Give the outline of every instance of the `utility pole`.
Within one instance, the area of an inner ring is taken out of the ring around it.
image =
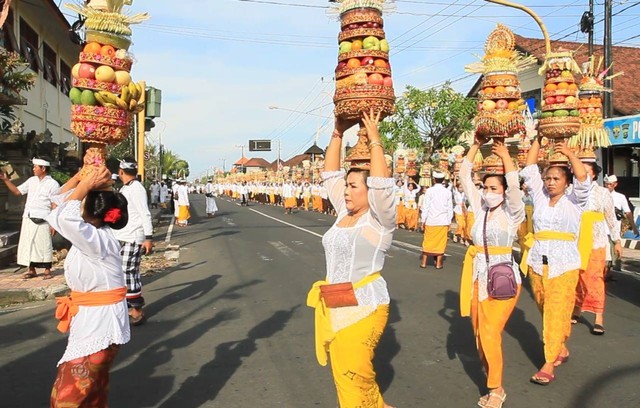
[[[142,94],[141,98],[139,102],[142,104],[143,108],[138,114],[138,147],[137,151],[138,155],[137,159],[138,169],[138,174],[141,178],[141,181],[144,181],[145,163],[144,157],[145,151],[145,130],[146,108],[146,82],[141,80],[140,84],[142,88]]]
[[[611,67],[613,62],[612,47],[612,0],[605,0],[604,23],[604,64],[605,68]],[[614,115],[612,92],[604,92],[604,96],[603,100],[604,104],[604,118],[610,118]],[[613,89],[613,79],[605,79],[604,84],[605,88],[609,89]],[[612,68],[606,75],[610,77],[614,73]]]
[[[220,161],[222,161],[223,165],[223,173],[226,173],[226,158],[221,158]]]
[[[589,54],[590,58],[594,53],[594,0],[589,0],[589,11],[590,25],[590,29],[588,34]]]
[[[281,166],[281,141],[282,140],[278,139],[278,149],[277,166],[276,171],[279,171]]]
[[[241,160],[240,158],[241,164],[241,170],[243,174],[244,172],[244,163],[242,159],[244,159],[244,149],[247,147],[244,145],[237,145],[234,147],[239,148],[241,148]]]

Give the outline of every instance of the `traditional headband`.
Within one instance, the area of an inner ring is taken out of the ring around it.
[[[50,167],[50,162],[47,161],[42,159],[34,158],[33,157],[32,162],[35,165],[47,167]]]
[[[137,169],[137,163],[133,162],[129,162],[122,160],[120,160],[119,168],[125,170]]]
[[[103,219],[105,223],[114,223],[120,220],[122,216],[122,211],[118,208],[110,208],[106,213]]]

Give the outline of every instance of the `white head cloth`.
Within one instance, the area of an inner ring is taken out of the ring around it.
[[[47,161],[42,159],[34,158],[32,160],[32,164],[40,166],[50,167],[50,162]]]

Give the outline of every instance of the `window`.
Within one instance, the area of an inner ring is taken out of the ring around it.
[[[541,109],[541,102],[542,94],[541,89],[536,89],[530,91],[522,92],[521,98],[526,101],[533,114],[536,111]]]
[[[38,52],[39,39],[38,35],[33,28],[26,23],[24,19],[20,18],[20,46],[22,55],[28,62],[31,69],[35,72],[42,70],[42,64]]]
[[[58,83],[57,64],[57,57],[56,53],[47,43],[43,43],[43,51],[44,73],[44,78],[50,83],[57,88]]]
[[[7,16],[6,20],[2,28],[2,32],[0,34],[0,45],[10,52],[17,52],[19,48],[16,39],[14,31],[14,27],[13,14],[12,10],[10,9]]]
[[[66,64],[63,60],[60,60],[60,89],[62,93],[68,96],[69,92],[71,88],[71,70],[70,66]]]

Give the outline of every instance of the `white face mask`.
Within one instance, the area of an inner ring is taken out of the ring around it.
[[[482,197],[486,204],[489,208],[494,208],[500,205],[504,200],[504,199],[503,195],[498,194],[490,192],[484,192],[482,196]]]

